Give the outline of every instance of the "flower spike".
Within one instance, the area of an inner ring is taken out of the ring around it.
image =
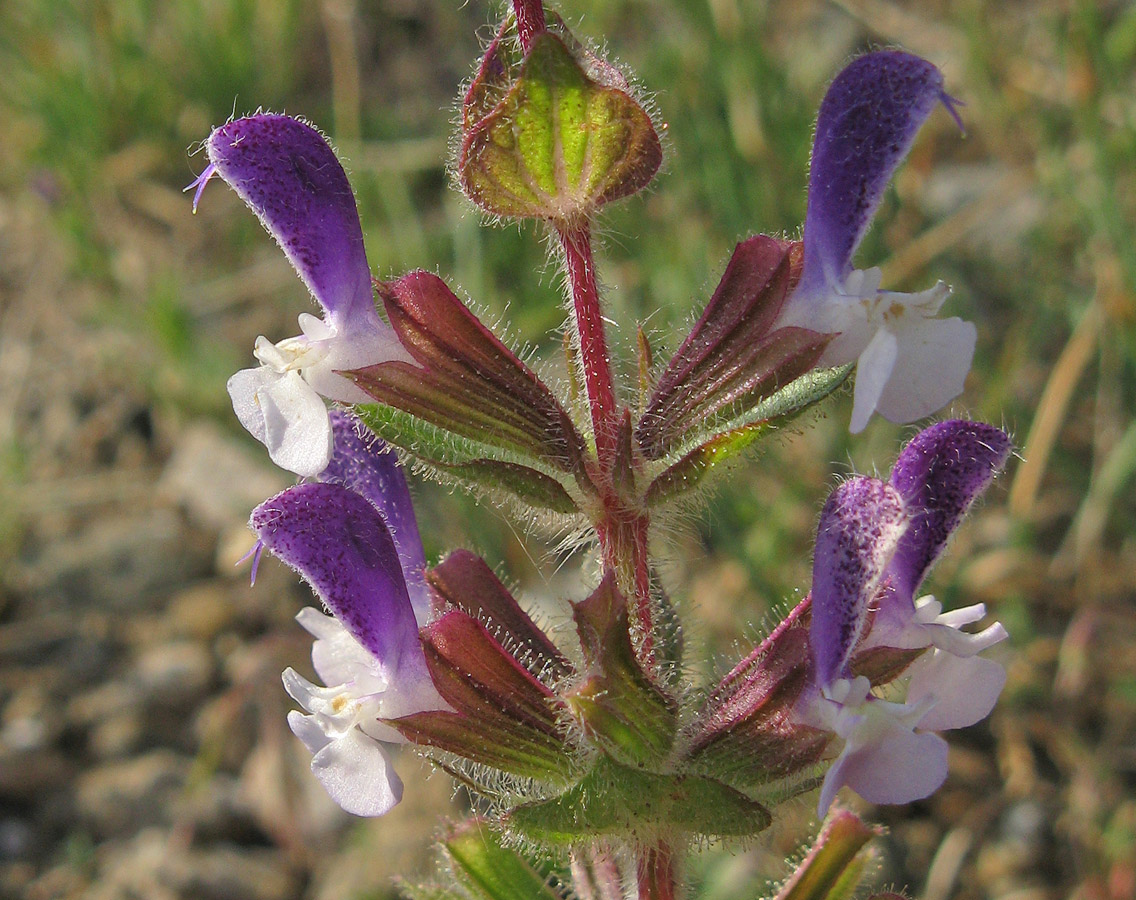
[[[831,496],[822,511],[815,549],[812,592],[813,602],[810,635],[818,677],[825,685],[844,675],[849,659],[866,626],[870,600],[874,599],[891,557],[907,524],[902,503],[897,492],[888,485],[871,478],[856,478],[842,484]]]
[[[425,555],[406,479],[393,449],[369,432],[355,416],[343,410],[332,410],[329,416],[333,435],[333,455],[327,467],[316,479],[321,482],[339,484],[362,496],[377,509],[394,543],[418,627],[425,625],[429,614],[429,596],[425,581]]]
[[[1001,430],[983,423],[956,420],[939,423],[923,431],[908,443],[898,456],[889,481],[902,496],[908,508],[917,509],[918,513],[897,549],[890,572],[893,590],[913,596],[975,499],[983,492],[1006,463],[1012,449],[1010,438]]]
[[[331,321],[338,322],[357,317],[378,321],[371,297],[370,277],[354,195],[342,168],[326,141],[314,128],[294,118],[281,115],[262,114],[232,121],[212,132],[205,145],[212,169],[235,190],[274,238]]]

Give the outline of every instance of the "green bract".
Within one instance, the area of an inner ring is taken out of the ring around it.
[[[662,162],[661,144],[647,113],[629,93],[591,78],[573,55],[568,42],[549,32],[538,35],[503,98],[479,118],[493,92],[476,80],[467,96],[466,118],[458,164],[459,181],[467,196],[486,212],[505,217],[534,218],[569,222],[582,219],[602,204],[633,194],[648,184]],[[491,47],[477,79],[488,79],[509,68],[506,49],[500,37]]]

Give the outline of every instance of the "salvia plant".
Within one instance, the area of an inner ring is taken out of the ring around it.
[[[786,898],[845,897],[857,888],[873,828],[837,804],[843,787],[876,804],[903,804],[931,795],[947,777],[947,745],[940,732],[973,724],[989,714],[1005,680],[1004,669],[981,653],[1007,635],[978,605],[949,611],[919,588],[969,507],[1006,462],[1012,444],[999,428],[968,421],[943,421],[921,431],[900,451],[888,478],[850,477],[832,492],[819,516],[810,590],[802,601],[717,683],[695,683],[683,658],[681,614],[654,562],[667,552],[651,521],[695,497],[715,472],[855,378],[850,430],[860,431],[874,413],[901,424],[933,414],[961,392],[975,346],[974,325],[938,315],[950,291],[941,283],[913,295],[884,289],[879,269],[853,269],[852,259],[893,172],[936,107],[956,113],[934,64],[896,49],[862,55],[836,76],[819,109],[801,240],[759,235],[740,241],[692,329],[668,361],[658,363],[640,332],[638,384],[620,385],[613,374],[591,241],[592,221],[603,206],[646,188],[663,160],[658,128],[625,74],[583,43],[538,0],[515,0],[462,96],[453,172],[457,188],[492,221],[539,220],[547,230],[567,285],[568,385],[547,385],[438,275],[418,269],[386,282],[372,278],[351,186],[325,138],[302,119],[264,113],[231,121],[209,135],[193,206],[214,174],[235,190],[277,241],[323,311],[300,314],[300,336],[255,342],[256,367],[235,373],[228,385],[237,418],[300,483],[263,502],[250,517],[258,543],[307,580],[324,608],[301,611],[320,685],[288,668],[283,685],[299,706],[287,722],[312,755],[312,774],[342,808],[360,816],[380,816],[399,803],[404,791],[388,747],[409,744],[468,790],[474,817],[445,831],[439,881],[405,888],[422,900],[669,899],[683,894],[685,857],[709,840],[751,838],[768,828],[786,800],[814,791],[823,825],[776,895]],[[432,566],[426,560],[402,467],[406,465],[498,500],[526,520],[583,535],[599,572],[590,593],[566,602],[572,627],[551,634],[538,625],[485,559],[459,549]]]

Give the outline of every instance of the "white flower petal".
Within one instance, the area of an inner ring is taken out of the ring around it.
[[[938,731],[966,727],[984,719],[991,712],[1006,681],[1006,673],[1003,666],[992,660],[976,656],[962,658],[941,650],[936,650],[917,661],[911,668],[911,677],[907,695],[909,703],[930,702],[934,704],[918,725],[922,728]]]
[[[332,639],[343,633],[345,629],[334,617],[321,612],[313,607],[304,607],[295,617],[296,621],[310,634],[317,639]]]
[[[898,355],[897,337],[887,330],[881,328],[860,355],[857,366],[853,410],[849,428],[852,433],[858,433],[863,430],[878,404],[888,382],[892,378]]]
[[[984,603],[980,603],[945,612],[939,612],[929,620],[942,625],[946,625],[957,629],[964,625],[972,624],[982,620],[986,615],[987,611]],[[916,607],[919,608],[922,601],[916,601]],[[941,605],[937,604],[939,608],[941,611]]]
[[[306,383],[297,371],[289,371],[266,383],[255,395],[262,411],[265,425],[264,442],[274,463],[303,477],[315,477],[327,467],[332,449],[332,434],[326,406],[319,394]]]
[[[344,403],[363,403],[375,400],[338,372],[354,370],[392,360],[412,361],[411,357],[390,330],[369,330],[335,334],[320,343],[326,351],[317,362],[303,369],[304,378],[322,396]]]
[[[976,341],[975,325],[957,318],[941,320],[909,316],[904,316],[897,331],[897,353],[891,373],[876,405],[877,411],[890,421],[901,424],[915,421],[937,411],[962,393],[966,376],[970,368]]]
[[[302,334],[310,341],[322,341],[334,337],[336,333],[336,329],[321,318],[306,312],[298,314],[298,322]]]
[[[361,816],[380,816],[391,810],[402,799],[403,785],[391,765],[389,755],[381,743],[365,735],[357,729],[353,729],[341,738],[330,743],[314,755],[311,765],[312,771],[333,800],[347,812]]]
[[[836,773],[834,780],[849,787],[865,800],[879,804],[902,804],[927,797],[941,786],[947,775],[948,746],[942,738],[933,733],[916,733],[898,724],[875,744],[854,749],[840,758],[828,774]]]
[[[287,693],[308,712],[321,717],[320,723],[326,733],[332,722],[343,717],[341,713],[343,704],[340,700],[344,695],[343,685],[328,687],[313,684],[290,667],[282,673],[282,681]],[[338,731],[342,731],[350,726],[352,719],[349,715]]]
[[[257,393],[282,376],[266,367],[260,366],[239,371],[229,378],[227,386],[235,414],[242,425],[255,439],[264,444],[266,431],[264,415],[257,398]]]
[[[290,728],[295,736],[300,739],[310,753],[316,754],[331,742],[332,738],[324,732],[315,716],[306,716],[296,710],[288,712],[287,721]]]
[[[974,633],[964,632],[956,627],[937,622],[922,626],[932,645],[943,651],[955,656],[964,657],[972,657],[1007,638],[1009,634],[1001,623],[996,622],[980,632]]]

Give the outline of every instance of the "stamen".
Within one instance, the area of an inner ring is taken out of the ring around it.
[[[250,586],[254,586],[256,579],[259,564],[264,548],[264,542],[259,539],[250,550],[235,563],[235,566],[239,566],[251,557],[253,557]]]
[[[964,138],[967,134],[967,129],[958,111],[958,107],[965,106],[965,102],[949,95],[944,92],[939,97],[940,101],[954,119],[960,130]]]
[[[196,214],[200,197],[207,183],[217,171],[216,165],[211,162],[195,180],[184,188],[183,192],[196,188],[192,205],[192,212]]]

